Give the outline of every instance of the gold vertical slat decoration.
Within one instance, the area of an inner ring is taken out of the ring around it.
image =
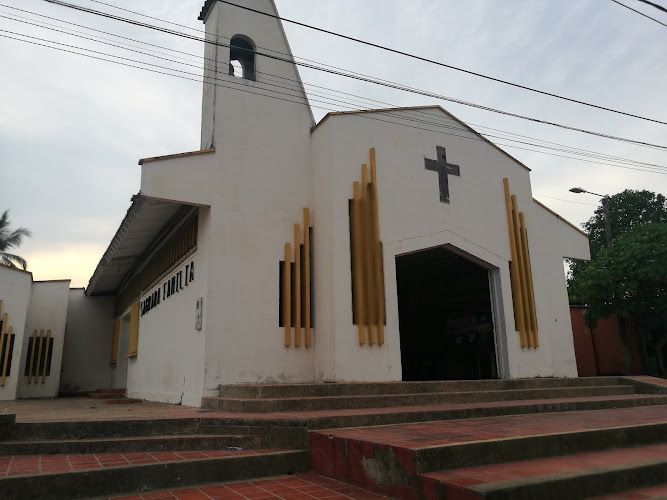
[[[527,287],[527,282],[525,272],[526,267],[523,246],[521,245],[520,224],[517,200],[516,194],[511,196],[515,239],[515,241],[517,248],[521,297],[523,309],[523,315],[524,323],[526,327],[528,347],[533,347],[532,339],[533,335],[531,329],[529,306]]]
[[[33,332],[32,341],[32,347],[29,354],[30,358],[28,377],[28,383],[31,383],[34,365],[34,359],[36,348],[37,335],[37,331],[36,328]]]
[[[300,347],[301,343],[301,257],[300,253],[301,241],[301,230],[299,224],[295,224],[294,229],[295,266],[294,289],[293,291],[294,313],[295,335],[295,347]]]
[[[117,364],[118,358],[119,341],[120,325],[120,318],[116,318],[113,324],[112,336],[111,351],[110,364]]]
[[[374,261],[374,251],[373,247],[374,233],[372,229],[372,187],[369,182],[368,171],[368,165],[363,163],[362,168],[362,185],[361,183],[363,229],[362,234],[364,250],[362,257],[364,261],[364,290],[365,308],[367,320],[368,341],[371,345],[376,343],[376,315],[374,281],[375,270]]]
[[[8,317],[7,313],[3,313],[2,318],[2,325],[0,329],[0,347],[1,349],[4,345],[6,333]],[[4,378],[5,370],[2,366],[2,372],[2,382],[0,385],[4,385]],[[9,344],[10,337],[7,337],[7,344]],[[2,303],[0,300],[0,311]],[[5,357],[5,364],[7,361],[7,357]]]
[[[66,351],[68,332],[68,323],[66,323],[65,326],[63,337],[63,345],[61,357],[61,371],[64,371],[65,365],[66,355]]]
[[[510,276],[515,322],[520,335],[521,347],[527,347],[527,337],[526,326],[524,322],[523,302],[521,297],[520,274],[518,263],[518,251],[516,243],[512,210],[511,196],[508,179],[503,179],[508,227],[511,254],[510,269]]]
[[[2,375],[0,381],[0,386],[4,386],[6,378],[7,371],[8,361],[10,350],[10,346],[12,331],[11,325],[6,331],[5,336],[5,343],[4,362],[2,368]]]
[[[305,322],[304,326],[305,330],[305,346],[309,348],[311,344],[310,317],[310,295],[311,291],[310,278],[310,224],[309,209],[304,207],[303,212],[304,238],[304,260],[303,264],[304,282],[304,288],[303,292],[304,296],[304,310]]]
[[[511,253],[510,272],[512,295],[516,325],[520,335],[521,347],[539,347],[538,333],[531,264],[527,238],[527,232],[524,212],[519,212],[516,194],[511,196],[507,177],[503,179]]]
[[[359,330],[359,343],[364,344],[366,340],[365,330],[368,330],[368,344],[384,344],[384,329],[385,307],[382,243],[380,240],[376,161],[375,149],[371,147],[369,151],[370,159],[370,177],[367,164],[363,164],[361,170],[361,183],[355,182],[353,186],[353,198],[351,206],[350,231],[352,258],[352,272],[354,320]]]
[[[372,195],[372,204],[371,204],[374,239],[372,245],[375,269],[374,283],[375,295],[375,302],[377,321],[378,344],[384,345],[384,320],[385,312],[384,287],[382,253],[379,230],[379,214],[376,165],[376,155],[375,148],[370,148],[370,168]]]
[[[524,260],[526,281],[527,285],[527,296],[528,300],[531,325],[530,330],[532,334],[532,347],[539,347],[536,312],[535,305],[530,256],[527,237],[527,232],[524,213],[522,211],[519,215],[521,228],[521,241],[525,258]]]
[[[282,302],[283,310],[284,340],[284,345],[287,347],[291,345],[291,301],[290,303],[291,295],[291,252],[290,243],[285,243],[285,258],[283,270],[283,298]]]
[[[34,380],[36,384],[38,381],[39,368],[41,363],[42,353],[42,349],[44,337],[44,330],[40,330],[39,343],[39,345],[37,353],[37,363],[35,367],[34,374]]]
[[[47,330],[46,340],[45,341],[45,345],[44,362],[42,370],[42,383],[45,383],[46,377],[47,366],[49,359],[49,345],[51,338],[51,330]]]
[[[130,312],[129,338],[128,347],[128,352],[127,357],[129,358],[138,356],[138,345],[139,323],[139,300],[132,305]]]
[[[356,312],[356,319],[358,330],[358,336],[359,344],[366,344],[366,338],[365,326],[366,322],[366,316],[364,294],[364,278],[362,258],[363,253],[362,234],[362,212],[361,187],[359,182],[353,182],[353,199],[351,205],[351,215],[352,261],[353,273],[352,277],[354,296],[353,306]]]

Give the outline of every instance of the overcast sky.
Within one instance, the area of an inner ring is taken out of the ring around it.
[[[140,186],[139,158],[196,150],[200,147],[201,83],[138,70],[0,37],[0,211],[10,209],[12,225],[29,227],[33,235],[16,252],[26,258],[36,280],[72,278],[74,286],[85,286]],[[275,0],[282,16],[549,92],[667,122],[667,28],[607,0]],[[459,99],[577,127],[667,146],[667,126],[590,109],[353,43],[290,24],[284,24],[294,55]],[[578,226],[589,218],[599,201],[595,196],[567,192],[573,186],[610,194],[629,188],[667,193],[667,175],[594,164],[502,146],[531,169],[534,196]],[[667,167],[667,152],[577,133],[310,70],[300,70],[306,84],[318,85],[399,106],[439,104],[481,132],[494,133],[482,126]],[[9,31],[163,65],[201,75],[201,59],[174,53],[193,66],[182,66],[5,18],[18,16],[82,31],[88,27],[201,56],[202,44],[35,0],[0,0],[0,35],[14,36]],[[202,30],[197,18],[204,0],[104,0],[111,4]],[[348,106],[317,103],[314,112],[317,121],[329,110],[373,107],[347,95]],[[153,21],[88,0],[72,0],[72,3],[157,24]],[[667,24],[667,15],[636,0],[623,2]],[[14,7],[58,19],[41,18],[9,7]],[[179,31],[197,34],[183,27],[170,26]],[[325,92],[307,85],[306,92]],[[84,26],[63,25],[60,19]],[[666,7],[667,0],[654,0]]]

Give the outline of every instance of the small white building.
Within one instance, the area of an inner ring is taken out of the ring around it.
[[[207,31],[200,151],[141,160],[141,188],[85,290],[70,290],[61,391],[74,392],[106,387],[127,387],[128,396],[200,406],[202,396],[216,395],[219,384],[421,380],[577,376],[562,258],[589,259],[588,238],[584,233],[532,198],[529,169],[439,106],[330,113],[316,125],[280,20],[228,4],[207,0],[200,14]],[[236,0],[240,4],[277,16],[273,0]],[[23,345],[32,328],[47,328],[32,322],[24,331]],[[15,346],[15,359],[26,358]]]

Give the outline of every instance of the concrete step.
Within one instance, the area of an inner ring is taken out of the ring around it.
[[[94,392],[88,393],[88,397],[94,399],[101,399],[105,400],[118,399],[126,398],[126,391],[125,387],[120,389],[98,389]]]
[[[107,392],[92,392],[94,393],[89,393],[88,396],[93,399],[117,399],[126,398],[125,393],[117,392],[105,393]]]
[[[219,385],[219,392],[221,397],[229,399],[274,399],[314,397],[384,395],[399,394],[412,394],[503,390],[600,386],[626,384],[634,384],[635,380],[626,380],[620,377],[589,377],[585,378],[547,378],[453,381],[399,382],[288,384],[249,384]]]
[[[308,434],[312,466],[314,472],[397,498],[412,498],[420,486],[419,475],[437,471],[493,465],[522,460],[531,460],[573,453],[581,453],[666,442],[667,438],[667,406],[497,417],[461,420],[313,431]]]
[[[197,418],[188,418],[170,419],[158,418],[160,419],[133,420],[61,422],[14,423],[9,426],[7,433],[7,439],[11,441],[73,440],[78,439],[105,439],[139,436],[153,436],[199,434],[201,419]]]
[[[591,500],[657,500],[659,499],[664,500],[667,496],[667,483],[661,483],[654,486],[638,488],[639,489],[625,490],[605,495],[597,496],[590,499]]]
[[[421,475],[423,498],[427,500],[456,498],[498,500],[530,500],[538,498],[542,500],[583,499],[594,496],[616,494],[610,498],[648,498],[640,494],[626,496],[619,493],[632,489],[640,488],[645,489],[662,484],[662,493],[667,492],[664,483],[667,473],[667,444],[660,444],[624,449],[514,462],[497,465],[453,470]]]
[[[169,488],[179,488],[216,482],[239,480],[309,471],[308,451],[261,450],[247,451],[217,451],[167,452],[112,454],[0,457],[0,490],[3,500],[22,500],[36,498],[48,500],[106,497],[124,494],[142,494],[148,491]]]
[[[624,395],[635,394],[634,385],[603,385],[601,386],[567,387],[557,387],[530,389],[506,389],[487,391],[444,392],[343,396],[306,397],[273,399],[233,399],[221,397],[206,397],[202,399],[202,407],[210,409],[234,412],[258,412],[311,411],[341,409],[351,409],[445,404],[450,403],[463,403],[577,397]]]
[[[146,436],[125,438],[101,439],[62,440],[32,441],[0,441],[0,456],[66,454],[117,453],[166,451],[184,451],[226,449],[230,448],[249,449],[267,448],[261,435],[230,435],[198,434],[194,435]]]
[[[143,399],[121,397],[123,398],[116,398],[104,399],[101,403],[108,404],[132,404],[143,403]]]

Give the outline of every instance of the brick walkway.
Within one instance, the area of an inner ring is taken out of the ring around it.
[[[176,499],[189,500],[204,499],[243,500],[263,500],[267,499],[304,500],[318,499],[335,500],[368,500],[388,498],[344,483],[310,473],[302,473],[289,477],[273,478],[248,482],[237,482],[191,488],[149,493],[133,496],[115,497],[115,500],[153,500]]]
[[[364,441],[404,448],[411,448],[467,442],[546,434],[618,427],[667,422],[667,406],[653,406],[607,410],[580,411],[534,415],[519,415],[418,423],[389,425],[383,426],[315,431],[319,434],[333,435],[337,438]]]
[[[200,459],[276,453],[284,450],[222,450],[200,451],[158,452],[128,453],[74,454],[64,455],[32,455],[0,456],[0,478],[14,476],[49,474],[53,473],[88,470],[133,465],[139,465],[155,463],[177,462],[187,460],[202,460]]]

